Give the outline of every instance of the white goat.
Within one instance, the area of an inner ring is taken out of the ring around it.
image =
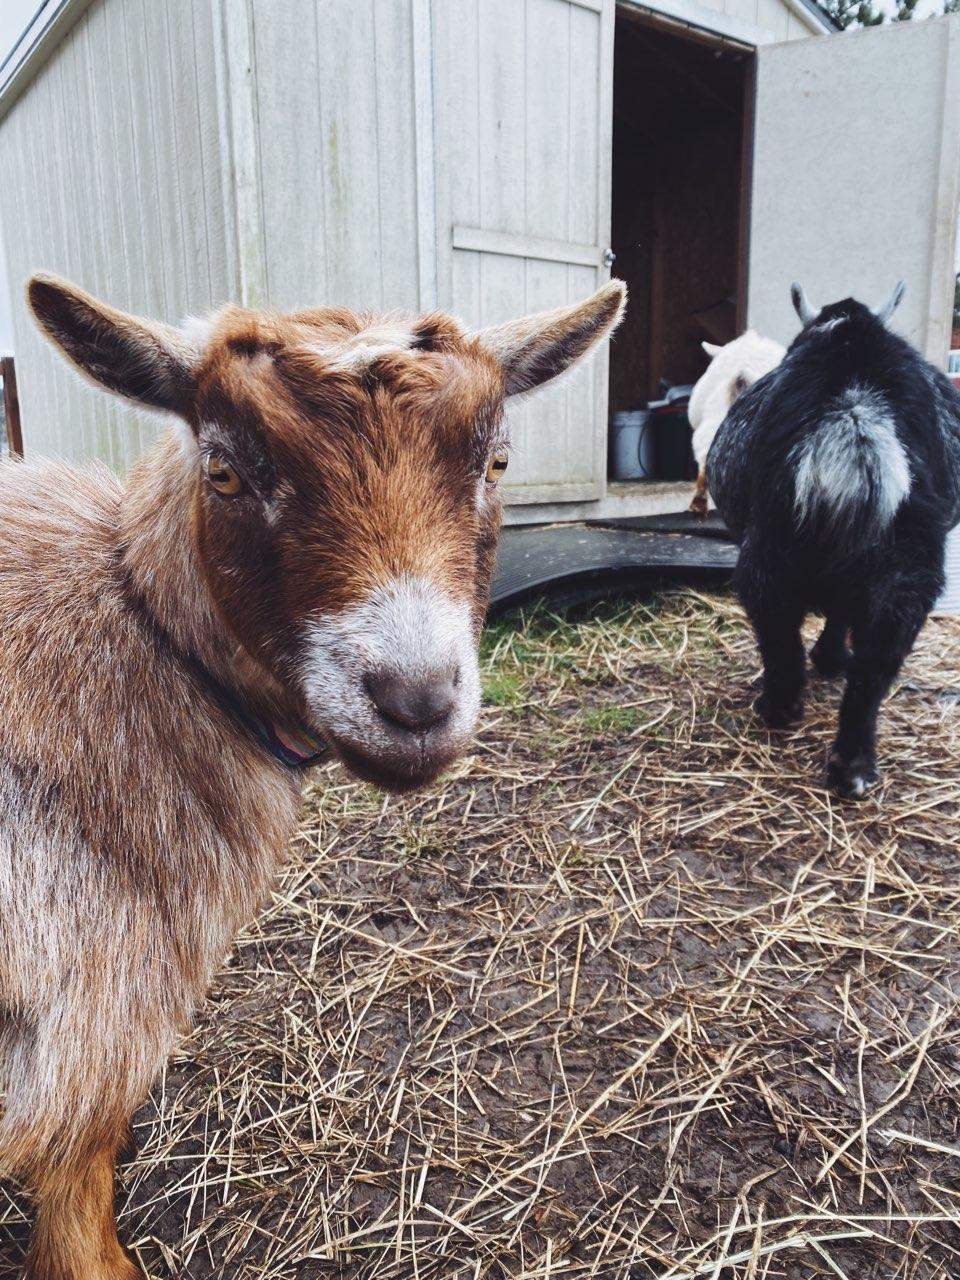
[[[710,359],[709,365],[695,385],[689,402],[688,415],[693,434],[692,445],[698,468],[695,493],[689,509],[701,516],[706,514],[708,501],[705,469],[707,456],[717,430],[736,398],[761,377],[780,364],[786,349],[776,341],[762,336],[753,330],[748,330],[724,346],[704,341],[702,347]]]

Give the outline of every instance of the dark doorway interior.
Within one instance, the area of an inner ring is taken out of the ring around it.
[[[631,295],[627,317],[612,346],[610,411],[638,409],[660,394],[662,381],[675,385],[694,382],[706,365],[700,341],[726,342],[738,333],[745,247],[745,132],[753,56],[744,50],[654,26],[637,11],[621,6],[616,10],[612,193],[612,247],[616,255],[613,273],[627,281]]]

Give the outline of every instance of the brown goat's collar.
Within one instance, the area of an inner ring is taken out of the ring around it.
[[[283,725],[256,715],[208,672],[197,663],[197,673],[223,708],[248,731],[260,746],[287,767],[293,769],[306,769],[322,761],[328,754],[329,748],[323,740],[304,725]]]
[[[156,645],[189,671],[225,713],[237,724],[265,751],[287,767],[295,770],[306,769],[323,760],[329,753],[329,747],[318,734],[299,723],[281,723],[257,713],[235,692],[218,679],[195,653],[178,645],[151,608],[121,557],[118,570],[122,592],[128,605],[137,615]]]

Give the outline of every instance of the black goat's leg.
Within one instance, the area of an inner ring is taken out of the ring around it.
[[[787,593],[769,590],[770,581],[754,578],[749,588],[741,584],[741,597],[754,628],[764,667],[763,690],[755,704],[756,711],[769,728],[785,728],[800,722],[803,716],[803,694],[805,682],[805,652],[800,633],[804,614]]]
[[[824,627],[810,654],[811,661],[818,674],[825,678],[834,678],[844,673],[849,667],[851,656],[846,643],[846,639],[848,627],[847,622],[834,615],[828,615]]]
[[[853,625],[854,647],[847,674],[846,686],[840,709],[838,732],[829,757],[828,784],[837,793],[852,798],[860,798],[880,779],[876,762],[876,722],[880,706],[903,662],[911,650],[932,604],[916,596],[903,594],[868,621]]]

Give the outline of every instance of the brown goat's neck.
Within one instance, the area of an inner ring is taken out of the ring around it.
[[[180,657],[200,666],[258,716],[281,721],[296,718],[296,709],[266,670],[237,642],[217,612],[204,576],[198,545],[196,521],[199,469],[195,450],[174,429],[166,432],[132,471],[122,500],[120,522],[122,563],[129,591]]]

